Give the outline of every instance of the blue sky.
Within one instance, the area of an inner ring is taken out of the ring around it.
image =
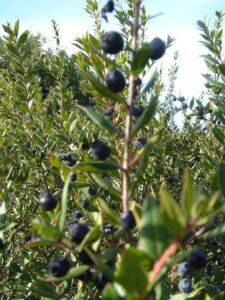
[[[147,8],[148,14],[154,15],[160,12],[164,13],[163,15],[154,19],[149,22],[147,34],[150,40],[157,36],[165,40],[168,35],[176,38],[174,45],[169,49],[163,59],[158,62],[158,64],[163,64],[164,72],[163,80],[168,84],[167,70],[172,64],[174,51],[178,50],[180,54],[179,63],[180,67],[175,92],[177,95],[181,94],[185,96],[189,99],[192,97],[198,97],[203,90],[206,91],[204,85],[205,81],[201,74],[208,72],[203,59],[198,56],[208,52],[198,42],[200,39],[199,32],[196,28],[196,24],[197,20],[211,19],[211,25],[213,22],[216,10],[225,10],[225,0],[145,0],[144,3]],[[19,17],[22,30],[28,29],[32,32],[40,32],[52,41],[53,46],[51,19],[55,19],[60,27],[60,34],[63,47],[67,48],[69,53],[76,51],[75,47],[71,45],[75,38],[83,34],[92,28],[92,20],[84,10],[86,0],[30,0],[11,0],[9,1],[4,1],[4,5],[1,5],[0,16],[0,23],[5,24],[8,20],[12,25]],[[116,21],[114,17],[110,16],[108,24],[104,22],[103,26],[105,30],[116,29]],[[104,5],[107,0],[102,0],[100,6]],[[0,35],[4,33],[0,27],[0,29]],[[121,0],[124,4],[126,2]]]

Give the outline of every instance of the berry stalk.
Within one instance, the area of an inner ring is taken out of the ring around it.
[[[129,146],[130,142],[131,122],[131,111],[130,109],[133,103],[133,99],[135,87],[135,77],[131,74],[129,78],[129,93],[127,109],[126,123],[125,140],[124,142],[125,146],[124,152],[123,173],[123,190],[122,197],[123,211],[127,211],[128,209],[128,201],[129,179]],[[133,27],[133,42],[132,51],[133,55],[134,55],[137,49],[138,32],[139,26],[139,12],[140,8],[141,0],[136,0],[135,7],[135,11],[136,13],[134,22]]]

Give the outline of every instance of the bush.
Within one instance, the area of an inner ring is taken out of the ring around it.
[[[178,69],[177,63],[178,53],[174,53],[174,63],[169,72],[170,84],[164,101],[158,102],[164,86],[161,80],[162,69],[154,72],[148,83],[144,76],[154,67],[155,61],[167,52],[174,40],[169,36],[165,43],[157,38],[152,41],[146,41],[145,25],[150,18],[143,3],[138,0],[127,0],[128,10],[123,9],[119,1],[115,1],[119,9],[114,11],[121,26],[121,35],[124,41],[117,54],[111,56],[101,50],[104,22],[101,17],[97,0],[87,0],[86,12],[94,18],[94,35],[88,33],[74,42],[80,51],[70,57],[60,47],[59,30],[53,20],[53,28],[57,46],[55,51],[42,52],[41,37],[33,37],[26,31],[19,35],[19,21],[12,27],[8,24],[4,26],[5,41],[0,40],[1,58],[0,62],[1,140],[0,174],[1,179],[0,226],[0,245],[1,277],[0,288],[2,299],[125,299],[129,300],[178,299],[223,299],[225,295],[224,288],[224,251],[225,243],[224,208],[225,150],[224,146],[225,110],[225,71],[222,59],[221,24],[223,16],[221,11],[216,11],[216,18],[212,31],[203,21],[198,21],[198,25],[210,54],[203,56],[213,76],[204,75],[208,83],[208,103],[203,105],[203,98],[188,101],[183,97],[173,95]],[[174,114],[183,111],[185,122],[181,131],[174,123]],[[110,0],[103,8],[102,17],[107,21],[107,15],[115,7]],[[110,84],[114,85],[114,75],[119,76],[120,86],[107,87],[107,75],[110,71]],[[173,106],[180,101],[180,108]]]

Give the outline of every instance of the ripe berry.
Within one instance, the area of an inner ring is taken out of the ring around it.
[[[183,104],[183,109],[187,109],[188,107],[188,105],[187,104]]]
[[[114,106],[111,107],[104,111],[103,115],[106,116],[111,116],[113,114],[114,110]]]
[[[36,149],[34,148],[33,147],[32,151],[35,155],[36,152]]]
[[[141,116],[144,110],[144,108],[142,107],[136,108],[133,104],[130,108],[131,114],[132,116],[136,117],[136,118]]]
[[[73,215],[73,217],[78,219],[82,217],[82,215],[80,211],[78,210],[76,210]]]
[[[133,213],[130,211],[126,211],[122,213],[120,217],[120,224],[124,231],[130,230],[131,229],[135,227],[136,225],[135,219]]]
[[[140,139],[136,139],[134,142],[134,146],[137,148],[142,148],[146,143],[146,139],[142,138],[138,138]]]
[[[185,263],[182,263],[179,265],[177,270],[179,275],[183,277],[185,277],[189,274],[190,270],[190,266],[188,262],[183,262]]]
[[[31,241],[33,237],[30,235],[26,235],[28,236],[24,236],[22,242],[22,244],[26,244],[27,242]]]
[[[109,71],[108,72],[106,76],[106,80],[107,86],[110,91],[114,93],[122,92],[126,84],[125,78],[124,77],[122,73],[114,69],[113,69]]]
[[[68,272],[70,268],[70,264],[67,258],[61,257],[59,258],[54,260],[49,263],[48,267],[49,273],[55,277],[60,277],[65,276]]]
[[[116,54],[120,52],[123,48],[124,44],[123,38],[118,32],[114,31],[110,31],[105,33],[100,37],[100,48],[105,52],[108,54]]]
[[[83,198],[79,201],[80,205],[84,208],[87,208],[89,205],[90,204],[87,198]]]
[[[103,230],[103,231],[105,235],[109,235],[113,234],[113,225],[109,224],[107,224]]]
[[[94,159],[99,160],[106,160],[110,155],[111,150],[110,149],[106,144],[99,140],[97,140],[93,143],[92,144],[92,152]]]
[[[72,167],[77,163],[74,161],[65,161],[65,163],[68,167]]]
[[[79,243],[82,242],[82,241],[86,235],[89,231],[89,229],[86,225],[77,223],[75,224],[71,224],[73,225],[69,226],[69,235],[71,236],[75,243]]]
[[[103,289],[108,282],[110,282],[110,281],[106,275],[102,272],[99,272],[99,273],[96,279],[96,284],[97,288],[102,289]]]
[[[160,38],[156,38],[154,39],[149,43],[150,49],[150,58],[153,60],[157,60],[161,58],[164,54],[166,49],[166,45]]]
[[[1,251],[4,247],[4,244],[2,239],[0,237],[0,249]]]
[[[105,10],[105,12],[113,12],[114,8],[114,1],[113,0],[109,0],[105,6],[104,6],[102,10]]]
[[[65,161],[71,161],[72,158],[70,153],[68,153],[63,157]]]
[[[223,283],[218,283],[220,284],[216,284],[216,288],[218,292],[219,293],[220,293],[225,290],[225,285],[224,287]]]
[[[198,250],[194,251],[194,252],[190,254],[188,261],[191,267],[191,268],[195,269],[199,269],[204,268],[207,262],[207,258],[204,252]]]
[[[190,292],[192,288],[192,284],[190,280],[186,279],[182,279],[184,280],[181,280],[178,286],[180,292],[183,293],[188,293]]]
[[[57,203],[54,197],[48,192],[44,192],[40,194],[40,204],[42,208],[46,211],[50,211],[54,209],[57,205]]]
[[[77,177],[78,176],[74,173],[71,173],[70,176],[70,181],[72,182],[76,181]]]
[[[84,150],[88,150],[89,148],[89,144],[86,139],[84,139],[82,145],[82,149]]]
[[[89,265],[93,265],[93,262],[89,255],[84,251],[86,250],[82,250],[82,251],[79,255],[79,260],[84,264]]]
[[[39,153],[39,157],[42,159],[43,159],[45,155],[44,152],[40,152],[42,153]]]
[[[97,190],[95,188],[91,187],[90,187],[87,192],[90,197],[92,196],[96,196],[97,194]]]
[[[77,277],[77,279],[86,283],[89,281],[90,281],[92,275],[90,271],[91,270],[87,270],[86,272]]]

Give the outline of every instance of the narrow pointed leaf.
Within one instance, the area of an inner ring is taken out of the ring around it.
[[[80,109],[86,113],[91,120],[101,128],[103,129],[107,129],[111,134],[117,134],[121,136],[123,136],[123,133],[115,126],[108,120],[104,118],[104,117],[97,113],[93,110],[90,108],[85,107],[78,105],[77,105]]]
[[[191,216],[191,212],[194,201],[194,194],[195,192],[194,187],[194,183],[189,170],[190,169],[186,168],[184,174],[185,179],[183,187],[182,195],[182,199],[183,205],[184,206],[187,217],[188,218],[192,217]]]
[[[160,207],[163,219],[169,231],[177,237],[181,237],[183,235],[186,223],[186,219],[178,204],[174,199],[170,193],[164,189],[163,189],[161,193],[161,205]]]
[[[61,203],[61,211],[60,215],[59,228],[61,232],[63,232],[66,219],[67,208],[67,204],[68,192],[70,181],[70,176],[68,176],[64,185],[62,194]]]

